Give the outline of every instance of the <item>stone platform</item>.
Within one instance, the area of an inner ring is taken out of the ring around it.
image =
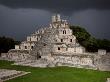
[[[17,77],[25,75],[31,72],[18,71],[14,70],[2,69],[0,69],[0,82],[6,81]]]

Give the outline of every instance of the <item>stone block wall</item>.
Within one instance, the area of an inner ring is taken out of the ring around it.
[[[46,58],[49,62],[51,58],[51,62],[52,62],[57,65],[60,66],[67,66],[80,67],[89,68],[96,69],[94,62],[94,60],[93,56],[89,56],[85,55],[81,56],[82,55],[64,55],[58,54],[60,55],[56,54],[58,55],[52,55],[50,58],[49,56],[43,57],[41,58]]]

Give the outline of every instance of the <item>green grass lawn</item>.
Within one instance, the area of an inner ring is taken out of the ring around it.
[[[40,68],[28,67],[20,66],[10,65],[14,62],[4,61],[0,61],[0,68],[14,69],[19,70],[30,72],[32,73],[16,78],[5,82],[106,82],[106,78],[109,77],[110,77],[110,72],[104,72],[92,70],[78,68],[68,67],[62,67],[46,68]]]

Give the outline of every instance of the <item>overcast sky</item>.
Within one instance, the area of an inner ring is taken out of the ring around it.
[[[109,39],[110,39],[110,0],[0,0],[0,36],[8,36],[14,38],[18,40],[25,40],[26,36],[30,35],[32,33],[38,28],[48,26],[51,21],[51,16],[54,14],[58,13],[62,15],[62,18],[66,19],[73,25],[79,25],[83,27],[94,36],[94,37],[104,39],[102,38]]]

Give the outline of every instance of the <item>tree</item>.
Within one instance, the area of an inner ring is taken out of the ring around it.
[[[73,32],[73,35],[75,35],[79,43],[80,42],[87,40],[91,35],[85,30],[86,29],[79,27],[81,26],[70,26],[70,30],[71,28]]]
[[[83,45],[87,48],[85,49],[89,52],[97,52],[98,50],[98,45],[97,40],[93,37],[91,36],[88,40],[87,39]],[[85,46],[85,44],[86,44],[86,45]]]
[[[100,40],[102,39],[97,39],[93,37],[83,28],[79,26],[70,26],[70,29],[72,29],[73,33],[74,36],[75,34],[76,38],[81,45],[85,47],[88,52],[97,52],[99,48],[100,49],[107,49],[105,50],[110,51],[110,41],[106,39]]]
[[[101,40],[102,39],[97,39],[98,47],[98,48],[105,49],[109,52],[110,52],[110,40],[105,39]]]
[[[0,37],[0,53],[3,53],[8,52],[9,49],[13,49],[15,45],[21,43],[19,41],[15,41],[14,39],[6,37],[2,36],[4,37]]]

